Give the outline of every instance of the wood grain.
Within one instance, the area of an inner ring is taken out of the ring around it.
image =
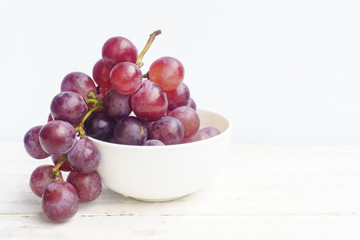
[[[32,193],[28,185],[29,177],[33,169],[39,165],[51,163],[50,159],[35,160],[28,157],[21,143],[1,142],[0,147],[2,162],[0,184],[1,191],[0,206],[0,239],[49,239],[51,235],[57,239],[75,239],[79,237],[118,239],[359,239],[360,238],[360,147],[356,146],[258,146],[232,145],[227,163],[213,182],[200,191],[177,200],[163,203],[147,203],[124,197],[104,187],[102,194],[96,201],[81,205],[77,215],[67,223],[55,224],[50,222],[41,214],[41,200]]]

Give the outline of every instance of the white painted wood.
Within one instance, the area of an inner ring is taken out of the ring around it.
[[[250,146],[232,145],[227,164],[210,184],[200,191],[175,201],[160,203],[146,203],[127,198],[113,192],[105,187],[100,197],[92,203],[82,204],[76,216],[66,223],[56,224],[50,222],[41,214],[41,200],[32,193],[28,185],[29,177],[34,168],[42,164],[51,164],[50,159],[40,160],[31,159],[25,152],[21,143],[0,142],[0,150],[2,162],[0,173],[0,239],[48,239],[53,236],[57,239],[74,239],[81,237],[119,239],[296,239],[360,239],[360,147],[356,146]]]
[[[358,240],[360,237],[360,218],[352,216],[215,216],[102,216],[92,217],[77,215],[68,222],[60,224],[55,224],[40,216],[36,215],[28,217],[22,216],[0,217],[0,239],[72,239],[117,239],[136,240],[149,239],[160,240],[209,239],[224,240],[259,239],[282,240],[280,239],[293,240],[319,240],[323,239],[330,240]]]

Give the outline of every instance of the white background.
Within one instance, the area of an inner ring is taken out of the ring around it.
[[[22,141],[25,132],[33,126],[46,123],[51,100],[59,92],[62,78],[69,72],[81,71],[91,75],[93,65],[101,56],[101,46],[108,38],[118,35],[129,38],[141,51],[150,33],[158,29],[163,30],[145,57],[143,71],[147,70],[153,60],[166,55],[178,58],[186,68],[185,80],[198,107],[226,114],[234,124],[233,143],[250,144],[324,144],[352,145],[360,142],[360,1],[343,0],[335,1],[316,0],[290,1],[283,0],[219,1],[128,1],[26,1],[0,0],[0,66],[1,96],[0,141]]]

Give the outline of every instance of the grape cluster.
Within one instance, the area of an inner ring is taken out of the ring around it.
[[[53,99],[50,105],[50,112],[47,124],[36,126],[27,131],[24,137],[24,146],[29,155],[36,159],[52,158],[52,164],[38,166],[32,173],[30,179],[30,187],[34,194],[42,198],[42,208],[45,216],[54,221],[64,221],[75,215],[80,203],[93,201],[99,196],[102,190],[101,176],[96,172],[101,160],[100,153],[89,137],[117,144],[155,146],[187,143],[209,138],[217,135],[221,132],[215,128],[210,127],[199,129],[200,121],[194,100],[190,96],[189,87],[183,82],[184,76],[184,67],[178,59],[171,57],[162,57],[153,62],[145,74],[140,70],[143,65],[142,59],[160,30],[151,34],[149,39],[142,52],[138,55],[137,49],[131,41],[123,37],[112,37],[105,42],[102,48],[102,56],[93,67],[92,78],[81,72],[73,72],[66,75],[61,83],[61,91]],[[67,172],[67,177],[65,182],[63,172]]]

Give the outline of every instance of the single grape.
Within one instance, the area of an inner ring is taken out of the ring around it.
[[[54,167],[54,165],[41,165],[34,170],[31,175],[29,184],[31,189],[35,195],[39,196],[37,197],[42,197],[43,194],[47,186],[51,183],[55,182],[55,178],[52,174],[52,170]],[[62,180],[62,175],[60,175],[60,176]]]
[[[175,58],[171,57],[163,57],[156,60],[150,65],[149,72],[149,79],[154,82],[158,83],[165,91],[172,90],[178,87],[183,80],[184,78],[184,68],[181,62]]]
[[[82,173],[75,171],[71,171],[67,178],[67,182],[71,183],[75,188],[79,196],[80,200],[81,203],[85,202],[89,202],[95,200],[100,194],[102,190],[102,184],[100,175],[95,171],[93,172],[86,173]]]
[[[87,112],[88,111],[88,107],[86,103],[81,95],[77,93],[69,91],[63,91],[56,95],[53,99],[51,103],[51,111],[52,117],[56,120],[61,120],[66,121],[72,124],[76,124],[80,122]]]
[[[110,79],[111,85],[115,90],[121,94],[125,95],[129,95],[133,93],[138,89],[142,82],[142,74],[140,69],[136,64],[129,62],[122,62],[117,64],[113,67],[113,68],[110,73]]]
[[[120,144],[133,145],[142,145],[147,138],[148,134],[148,131],[144,123],[139,119],[135,117],[131,116],[119,120],[115,127],[114,132],[114,138],[116,142]]]
[[[32,157],[36,159],[42,159],[46,158],[50,156],[49,154],[45,152],[41,146],[39,138],[39,133],[42,127],[42,125],[37,126],[33,127],[27,131],[24,137],[23,141],[26,152]]]
[[[185,106],[188,104],[190,96],[190,92],[188,87],[187,86],[184,82],[181,82],[179,86],[173,90],[165,91],[167,96],[168,104],[168,109],[171,110],[172,110],[180,106]]]
[[[113,131],[116,124],[116,120],[112,118],[111,118],[104,113],[104,111],[97,111],[99,112],[95,112],[86,120],[84,124],[86,135],[92,137],[96,139],[103,140],[105,141],[109,139],[113,136]]]
[[[119,36],[115,37],[113,37],[107,40],[104,44],[102,48],[102,58],[107,65],[112,68],[113,67],[118,63],[123,62],[129,62],[136,63],[137,59],[137,50],[135,46],[131,41],[126,38]]]
[[[164,146],[165,144],[159,140],[153,139],[148,139],[150,140],[146,140],[143,145],[144,146]]]
[[[184,144],[182,143],[187,143],[199,141],[202,140],[207,139],[210,137],[205,133],[203,132],[199,132],[199,131],[189,136],[182,139],[181,143]]]
[[[72,169],[80,172],[85,173],[91,172],[96,170],[99,165],[100,161],[100,153],[93,143],[90,139],[79,139],[74,146],[67,155],[68,161]]]
[[[213,127],[206,127],[201,129],[200,128],[199,132],[202,132],[206,134],[210,137],[213,137],[220,134],[222,132],[217,129]]]
[[[53,221],[58,222],[64,221],[74,216],[78,210],[80,200],[78,194],[76,190],[70,183],[66,182],[55,182],[49,184],[45,190],[42,199],[42,208],[44,213],[49,219]]]
[[[70,91],[78,93],[83,97],[87,97],[90,92],[96,93],[96,86],[93,80],[87,74],[80,72],[72,72],[68,74],[67,74],[62,81],[61,86],[61,91]]]
[[[103,104],[104,112],[110,117],[116,119],[120,119],[129,116],[132,110],[130,102],[130,95],[124,95],[119,93],[114,89],[112,88],[108,90],[103,99]]]
[[[62,163],[61,168],[60,166],[59,170],[64,171],[66,171],[67,172],[72,170],[70,166],[68,161],[66,159],[66,161]],[[54,165],[58,164],[58,163],[61,159],[61,155],[52,155],[51,158],[54,164]]]
[[[92,75],[94,80],[101,88],[102,89],[109,89],[111,88],[110,77],[111,68],[107,65],[105,63],[103,60],[104,59],[101,59],[97,61],[93,68]]]
[[[45,124],[41,129],[39,133],[39,137],[40,143],[45,152],[51,155],[61,155],[65,154],[70,151],[70,150],[74,145],[76,141],[76,132],[73,126],[69,123],[64,121],[58,120],[54,120]]]
[[[137,91],[132,95],[131,100],[131,106],[133,111],[137,117],[145,121],[154,121],[159,119],[165,115],[167,111],[168,105],[166,94],[164,90],[157,84],[146,79],[141,85]]]
[[[158,140],[162,142],[166,145],[177,144],[183,139],[184,135],[184,129],[183,125],[179,119],[169,116],[165,116],[158,120],[153,123],[150,129],[150,138]]]
[[[195,110],[197,110],[197,107],[195,101],[191,98],[190,98],[187,105],[188,106],[194,109]]]
[[[182,106],[172,110],[169,114],[169,116],[174,117],[180,120],[182,123],[184,127],[184,137],[186,137],[197,132],[200,126],[200,119],[197,113],[193,108],[186,106]]]

